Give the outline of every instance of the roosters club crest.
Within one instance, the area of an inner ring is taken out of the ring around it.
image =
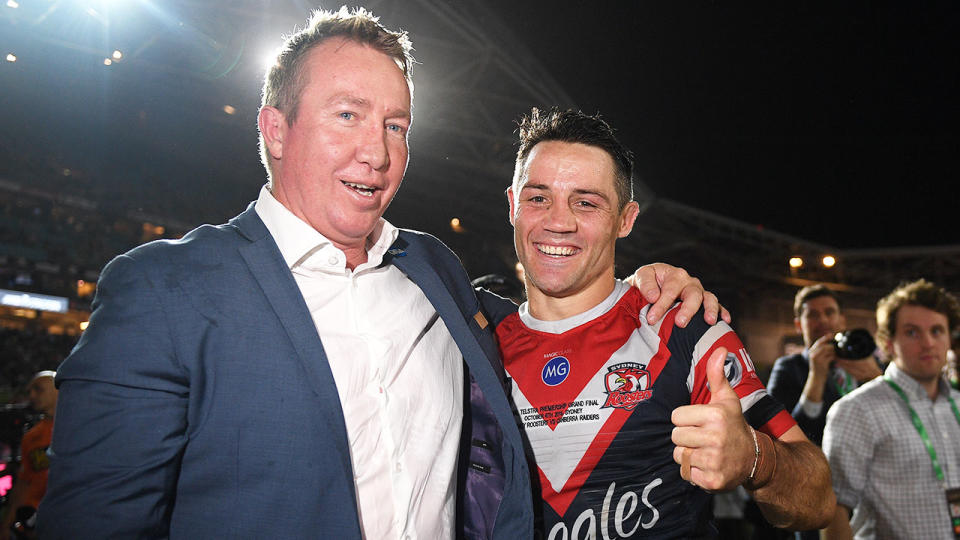
[[[652,395],[652,390],[648,390],[650,383],[650,373],[645,369],[647,365],[629,362],[614,365],[608,368],[608,372],[605,377],[605,383],[607,398],[601,409],[612,407],[632,410],[642,401],[649,399]]]

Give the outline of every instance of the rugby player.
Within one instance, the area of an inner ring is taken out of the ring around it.
[[[675,327],[671,312],[660,322],[649,325],[645,315],[650,306],[636,291],[614,277],[615,240],[628,236],[640,209],[632,199],[632,158],[603,119],[572,111],[533,111],[520,124],[520,143],[512,186],[507,191],[516,252],[524,270],[528,301],[498,322],[496,331],[519,420],[528,442],[538,506],[538,535],[550,539],[717,536],[711,517],[710,492],[745,486],[773,525],[800,530],[824,527],[835,505],[827,463],[820,449],[810,442],[783,407],[768,395],[738,337],[723,320],[711,326],[696,316],[685,328]]]

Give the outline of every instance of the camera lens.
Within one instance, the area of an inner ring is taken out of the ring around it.
[[[862,359],[871,355],[877,347],[871,334],[866,329],[858,328],[843,332],[837,333],[834,338],[833,342],[837,357],[845,359]]]

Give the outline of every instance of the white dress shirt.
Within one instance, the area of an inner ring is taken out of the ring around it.
[[[344,252],[278,202],[264,186],[254,208],[277,243],[311,313],[336,382],[348,435],[361,524],[365,538],[437,539],[454,537],[456,470],[462,420],[463,380],[462,357],[446,326],[421,290],[393,265],[378,267],[399,231],[382,218],[368,240],[368,261],[350,271]]]

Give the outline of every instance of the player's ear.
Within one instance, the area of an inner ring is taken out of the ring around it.
[[[629,235],[632,230],[636,219],[639,213],[639,204],[635,201],[629,201],[620,214],[620,225],[617,237],[619,238],[623,238]]]
[[[794,319],[795,330],[796,328],[797,333],[801,335],[802,337],[802,327],[801,323],[800,318],[796,317]]]
[[[515,202],[513,188],[511,185],[506,191],[509,207],[509,221],[512,226],[515,225],[514,220],[515,206]]]

